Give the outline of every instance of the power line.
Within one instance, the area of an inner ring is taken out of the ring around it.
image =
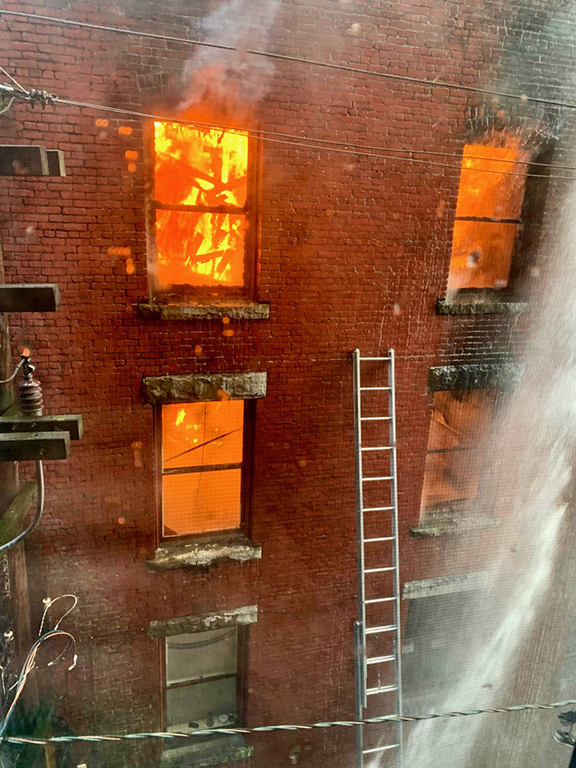
[[[245,49],[240,53],[266,57],[273,59],[351,73],[371,76],[433,87],[457,90],[490,95],[553,106],[576,109],[576,104],[572,103],[513,93],[491,89],[452,83],[442,81],[363,69],[324,61],[254,49]],[[0,10],[0,14],[31,19],[38,21],[99,30],[159,40],[182,43],[222,50],[241,52],[235,46],[191,39],[145,32],[128,28],[94,24],[67,19],[23,12]]]
[[[303,136],[264,131],[248,128],[241,131],[267,142],[292,146],[309,149],[314,149],[381,159],[422,164],[443,168],[449,168],[461,171],[461,164],[455,165],[411,157],[400,157],[377,152],[363,151],[362,146],[342,143],[341,147],[333,145],[339,143],[321,139],[310,140]],[[127,109],[71,100],[63,98],[57,98],[58,102],[66,105],[123,115],[202,128],[220,130],[237,130],[218,125],[169,117]],[[529,173],[477,168],[474,172],[496,173],[500,175],[513,175],[525,177],[553,179],[572,181],[576,181],[576,177]],[[285,140],[277,136],[285,136],[299,138],[299,141]],[[418,154],[421,150],[415,149],[410,150],[404,149],[400,151]],[[556,168],[561,166],[550,165],[546,167]],[[566,166],[566,169],[575,170],[572,166]],[[393,153],[396,149],[387,149]],[[446,153],[449,157],[454,156],[450,153]],[[324,142],[321,144],[311,142]],[[503,161],[513,163],[516,161]]]
[[[230,735],[241,734],[266,733],[278,731],[306,731],[336,727],[351,727],[373,725],[391,722],[417,722],[438,719],[448,719],[486,714],[499,714],[539,710],[552,710],[575,705],[576,700],[568,700],[549,704],[523,704],[504,707],[475,709],[416,715],[389,715],[350,721],[346,720],[316,722],[311,724],[275,725],[246,728],[227,728],[201,729],[191,732],[143,732],[124,734],[90,735],[78,736],[63,736],[40,738],[17,736],[3,737],[0,741],[14,744],[43,746],[49,744],[61,744],[75,742],[116,742],[153,739],[186,739],[216,734]]]

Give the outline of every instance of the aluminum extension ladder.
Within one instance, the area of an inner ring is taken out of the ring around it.
[[[354,406],[357,522],[358,618],[354,625],[356,717],[371,716],[366,710],[369,702],[378,700],[390,707],[393,699],[393,711],[381,712],[377,714],[402,714],[402,687],[397,477],[395,402],[395,365],[394,350],[389,350],[387,357],[362,357],[357,348],[353,354]],[[395,733],[392,743],[383,743],[366,749],[363,728],[357,726],[357,768],[364,768],[366,759],[384,757],[387,752],[393,760],[390,764],[400,768],[402,763],[402,723],[392,727]],[[388,603],[393,608],[391,623],[367,623],[367,606]],[[390,468],[376,476],[364,474],[363,459],[369,452],[372,460],[389,456],[386,466]],[[383,655],[367,655],[367,636],[375,636],[389,643],[392,635],[389,651]],[[378,580],[378,574],[391,574],[391,586],[385,588],[384,593],[377,592],[372,582]],[[370,484],[370,494],[380,500],[365,507],[366,485]],[[368,687],[369,668],[376,673],[378,684],[374,687]],[[364,386],[367,365],[371,366],[371,383],[379,386]],[[370,444],[363,444],[363,426],[370,435]],[[388,684],[380,685],[380,669],[384,673]],[[370,516],[370,535],[366,537],[367,516]],[[363,397],[365,392],[381,393]],[[364,566],[368,556],[370,567]],[[376,422],[368,427],[367,422]]]

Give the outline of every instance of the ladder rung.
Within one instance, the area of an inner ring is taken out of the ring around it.
[[[368,665],[373,664],[377,664],[389,662],[394,661],[396,657],[394,654],[387,655],[378,657],[370,657],[365,660]]]
[[[371,447],[362,447],[361,450],[364,451],[388,451],[393,450],[394,446],[373,446],[375,447],[369,446]]]
[[[386,632],[393,631],[397,629],[397,625],[385,625],[377,627],[370,627],[365,629],[365,634],[377,634],[382,632]]]
[[[366,691],[366,695],[373,695],[387,693],[399,690],[397,685],[389,685],[388,686],[384,686],[376,688],[368,689]]]
[[[365,604],[372,604],[386,602],[391,602],[396,600],[396,598],[394,597],[385,597],[383,598],[375,598],[367,599],[365,600]]]
[[[395,566],[390,566],[392,567],[373,568],[364,570],[365,574],[383,572],[388,572],[393,571],[395,570]]]
[[[392,506],[388,506],[384,507],[370,508],[365,508],[361,511],[366,512],[385,511],[389,511],[394,509],[394,507]]]
[[[390,391],[392,387],[361,387],[363,386],[359,387],[360,391]]]
[[[372,417],[361,417],[360,421],[367,421],[386,420],[391,420],[392,416],[374,416]]]
[[[389,745],[373,748],[371,748],[363,750],[362,754],[372,754],[378,752],[383,752],[387,750],[398,748],[399,744],[391,744],[393,745]]]
[[[362,478],[362,482],[375,481],[390,481],[394,479],[392,476],[384,476],[380,477],[370,477]]]
[[[382,537],[368,538],[363,540],[363,543],[371,543],[387,541],[392,541],[396,540],[394,536],[390,536],[386,537]]]
[[[392,358],[388,357],[360,357],[359,360],[362,361],[388,361]]]

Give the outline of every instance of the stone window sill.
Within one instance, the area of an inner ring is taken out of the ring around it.
[[[254,747],[245,745],[241,736],[232,736],[201,743],[191,744],[181,747],[163,751],[161,755],[161,768],[203,768],[234,763],[250,758],[254,751]]]
[[[454,316],[473,315],[505,314],[515,316],[525,313],[529,310],[529,303],[511,299],[493,298],[488,298],[484,296],[477,297],[457,298],[449,301],[444,298],[438,298],[436,304],[436,313],[439,315],[449,315]]]
[[[235,320],[257,320],[269,318],[269,305],[245,300],[226,300],[225,302],[203,303],[162,303],[153,302],[141,303],[137,305],[138,314],[144,319],[176,320],[221,319],[225,317]]]
[[[412,536],[420,538],[436,537],[444,535],[462,535],[493,528],[498,527],[500,523],[500,519],[492,515],[472,512],[447,512],[445,513],[433,513],[423,516],[417,526],[412,527],[410,531]]]
[[[208,539],[180,539],[173,541],[164,542],[156,551],[153,559],[147,561],[147,568],[151,571],[164,571],[183,568],[205,568],[219,563],[232,561],[243,562],[262,559],[262,547],[253,545],[248,538],[240,536],[235,537],[212,537]]]

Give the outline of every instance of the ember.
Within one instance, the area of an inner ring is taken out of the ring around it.
[[[155,178],[156,240],[158,259],[158,283],[164,290],[174,285],[241,287],[244,281],[244,252],[246,228],[248,169],[248,136],[244,133],[233,130],[202,129],[168,122],[155,122]]]

